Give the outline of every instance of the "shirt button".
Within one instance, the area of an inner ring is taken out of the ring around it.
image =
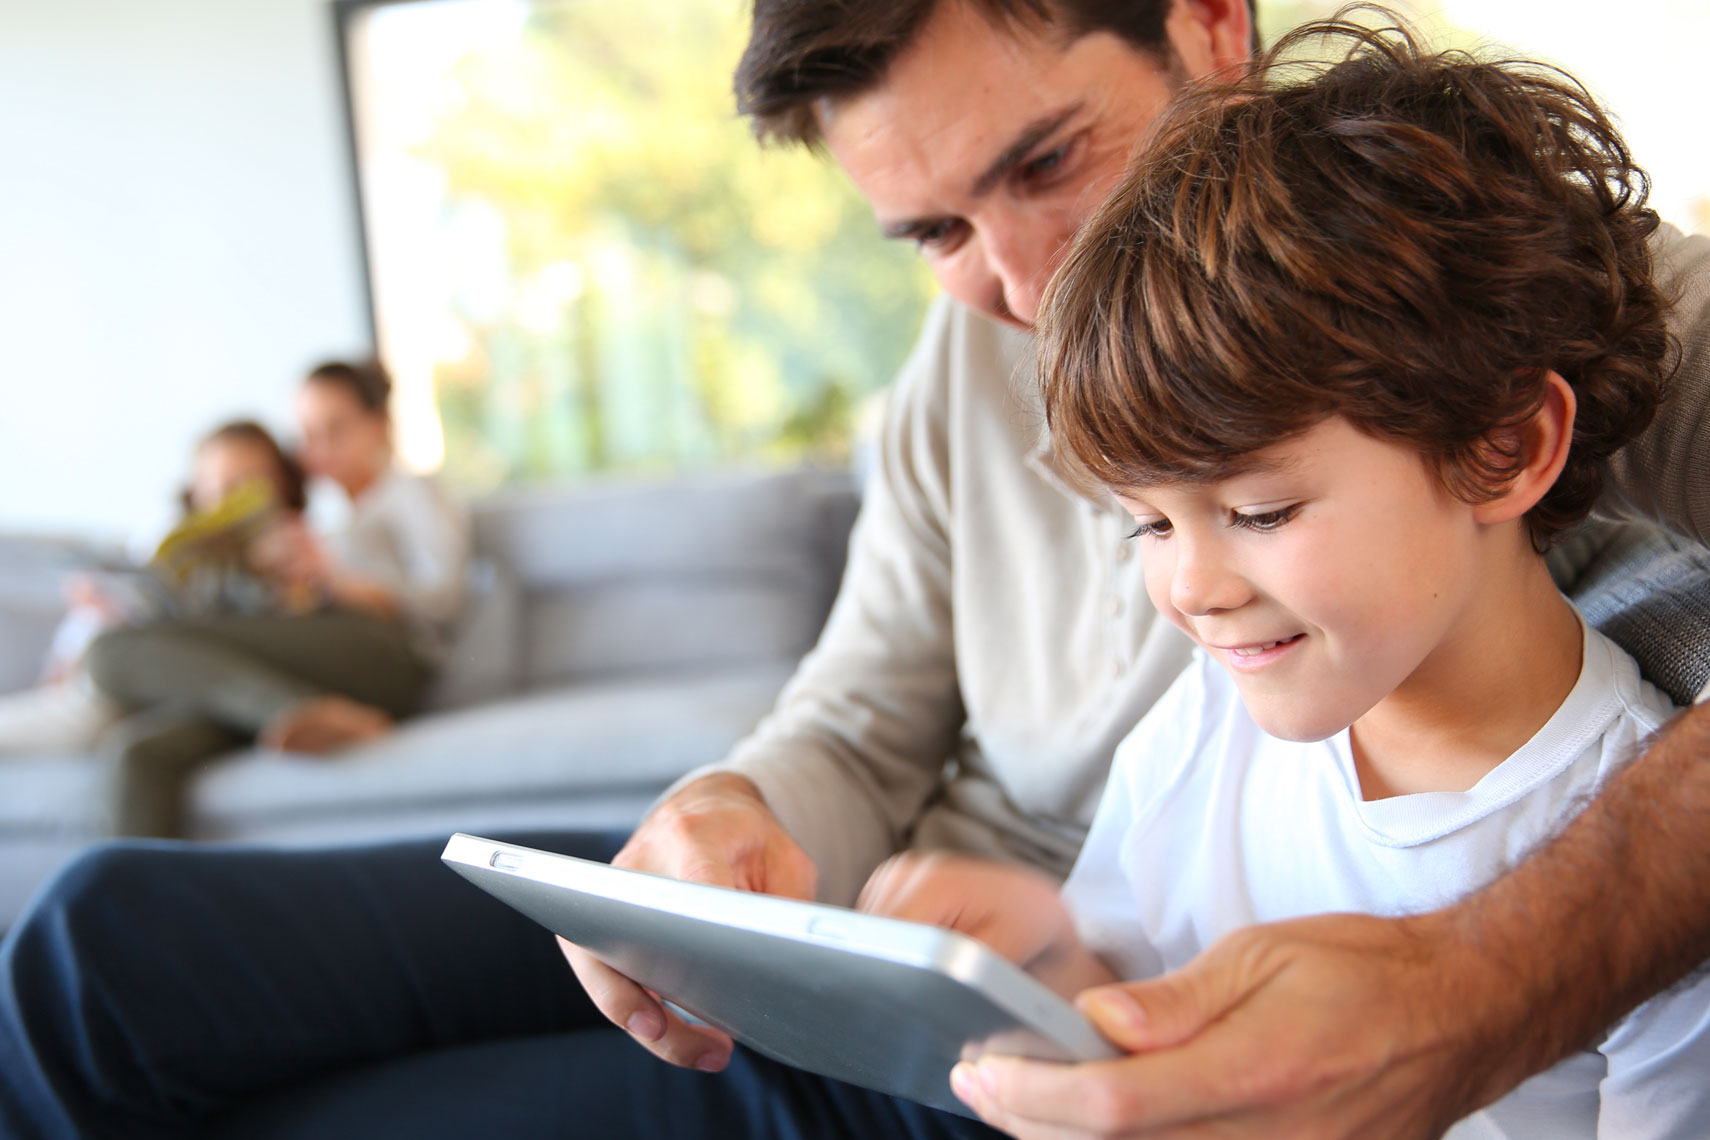
[[[1118,563],[1125,563],[1131,559],[1133,551],[1132,545],[1125,541],[1115,549],[1115,558]]]
[[[1119,658],[1112,661],[1112,668],[1111,672],[1113,677],[1121,677],[1124,671],[1124,662]]]
[[[1123,615],[1125,608],[1124,602],[1119,598],[1112,598],[1108,604],[1107,609],[1110,616],[1114,618],[1120,617]]]

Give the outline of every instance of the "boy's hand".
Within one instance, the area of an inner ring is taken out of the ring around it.
[[[1023,967],[1040,967],[1055,961],[1081,946],[1055,881],[1031,869],[953,854],[916,851],[895,855],[875,870],[856,901],[858,910],[946,928],[968,935]]]
[[[331,578],[330,562],[320,543],[302,521],[294,519],[275,524],[251,542],[248,553],[251,565],[258,572],[278,582],[289,585],[324,586]]]

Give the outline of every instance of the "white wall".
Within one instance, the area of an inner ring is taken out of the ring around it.
[[[350,187],[330,4],[325,0],[0,0],[0,529],[131,537],[165,523],[194,439],[221,419],[252,414],[280,427],[302,368],[325,356],[365,351],[368,340],[353,192]]]

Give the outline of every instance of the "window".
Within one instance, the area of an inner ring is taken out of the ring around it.
[[[399,4],[345,0],[340,9],[377,337],[397,380],[398,443],[406,463],[443,467],[454,484],[475,492],[509,482],[609,471],[656,471],[728,463],[842,462],[857,407],[890,379],[911,345],[932,283],[912,251],[880,240],[869,210],[829,161],[798,150],[760,149],[735,113],[729,80],[747,33],[744,0],[416,0]]]
[[[1428,35],[1434,45],[1491,52],[1560,66],[1586,86],[1615,118],[1637,161],[1652,178],[1651,204],[1665,220],[1689,232],[1710,232],[1710,149],[1702,145],[1704,114],[1697,87],[1704,43],[1710,42],[1710,5],[1692,0],[1556,0],[1546,5],[1534,0],[1383,0]],[[1342,0],[1257,0],[1262,32],[1271,39],[1290,26],[1335,14]]]
[[[911,343],[932,283],[907,248],[880,240],[866,206],[828,161],[799,151],[761,150],[734,112],[729,79],[747,34],[746,0],[339,0],[377,337],[396,378],[400,453],[413,467],[443,466],[453,482],[473,492],[508,482],[607,471],[659,471],[733,462],[843,461],[858,406],[891,378]],[[1696,144],[1701,114],[1681,87],[1710,31],[1710,6],[1671,0],[1630,0],[1616,14],[1604,0],[1559,0],[1542,19],[1534,0],[1393,0],[1441,44],[1504,42],[1522,55],[1560,62],[1608,102],[1654,182],[1653,204],[1684,229],[1710,229],[1710,149]],[[1340,0],[1259,0],[1266,34],[1335,11]]]

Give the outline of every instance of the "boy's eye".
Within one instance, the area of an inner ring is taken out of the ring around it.
[[[1132,539],[1145,537],[1162,538],[1167,538],[1174,528],[1168,519],[1158,519],[1158,520],[1140,523],[1128,537]]]
[[[1262,532],[1279,529],[1297,515],[1300,509],[1300,504],[1292,504],[1288,506],[1269,511],[1254,513],[1244,513],[1236,512],[1232,514],[1231,525]]]

